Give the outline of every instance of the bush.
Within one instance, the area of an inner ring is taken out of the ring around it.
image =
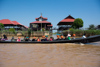
[[[71,28],[69,32],[70,32],[71,36],[72,34],[76,34],[76,36],[82,36],[85,32],[86,36],[87,36],[100,35],[100,30],[83,30],[75,29]],[[62,33],[65,35],[67,35],[68,31],[69,30],[67,30]]]
[[[10,32],[15,33],[15,29],[14,28],[10,28],[9,31]]]

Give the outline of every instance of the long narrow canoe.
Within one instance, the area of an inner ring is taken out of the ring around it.
[[[39,42],[35,41],[23,41],[19,42],[15,41],[0,41],[0,43],[41,43],[45,44],[50,43],[88,43],[100,41],[100,35],[94,35],[96,36],[92,36],[85,38],[78,38],[70,40],[59,40],[47,41],[43,41]]]

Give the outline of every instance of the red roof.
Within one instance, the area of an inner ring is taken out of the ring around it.
[[[47,20],[48,19],[41,16],[38,18],[34,18],[37,19],[39,19],[41,17],[42,18]]]
[[[69,16],[59,22],[57,25],[72,25],[72,23],[73,23],[75,19],[70,15]]]
[[[13,22],[8,19],[2,19],[1,21],[0,19],[0,23],[5,24],[15,24]]]
[[[33,23],[51,23],[47,21],[33,21],[35,22],[30,22]]]
[[[11,21],[15,24],[13,25],[23,25],[21,24],[16,21]]]
[[[22,25],[26,28],[27,28],[29,27]]]
[[[46,25],[48,26],[52,26],[52,24],[50,25]]]
[[[75,19],[64,19],[59,22],[74,22]]]
[[[25,26],[23,27],[27,28],[29,27],[23,25],[16,21],[11,21],[8,19],[2,19],[1,21],[0,19],[0,23],[4,24],[8,24],[17,25]]]

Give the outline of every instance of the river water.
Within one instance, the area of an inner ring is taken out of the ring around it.
[[[15,44],[17,43],[9,44],[0,44],[0,67],[100,67],[100,42],[95,42],[97,43],[94,43],[83,45],[71,43],[67,43],[61,44],[63,43],[55,44]]]

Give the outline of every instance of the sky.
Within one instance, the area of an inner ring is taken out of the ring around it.
[[[41,12],[43,17],[47,17],[48,19],[47,21],[51,22],[53,25],[53,27],[57,27],[57,25],[58,23],[69,15],[70,15],[75,18],[81,18],[83,20],[84,24],[83,29],[84,27],[84,29],[89,27],[89,25],[94,24],[95,26],[100,25],[100,0],[0,0],[0,20],[4,19],[8,19],[12,21],[16,21],[24,25],[29,27],[29,25],[30,23],[35,21],[35,18],[37,18],[41,16]]]

